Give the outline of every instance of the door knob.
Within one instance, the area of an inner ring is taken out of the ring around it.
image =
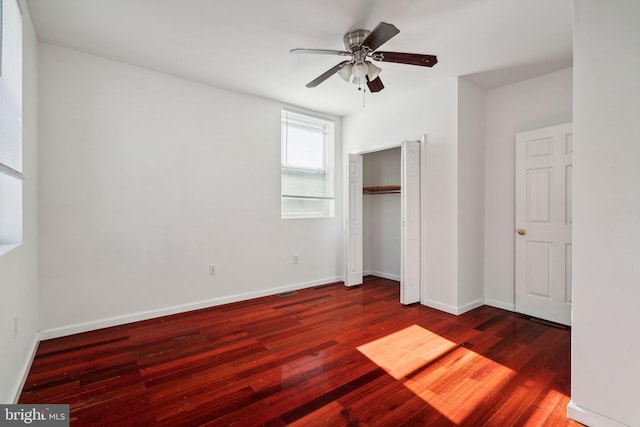
[[[517,232],[518,234],[522,236],[526,235],[526,230],[522,229],[518,229]]]

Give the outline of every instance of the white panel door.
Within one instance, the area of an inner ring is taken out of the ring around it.
[[[362,196],[363,178],[362,174],[363,160],[363,156],[350,154],[348,160],[348,164],[347,173],[348,177],[347,202],[347,218],[346,264],[347,268],[346,279],[346,286],[355,286],[363,283],[362,250],[363,245],[362,238]]]
[[[401,288],[400,299],[402,304],[409,304],[419,302],[421,293],[420,282],[420,243],[421,239],[420,224],[420,143],[415,141],[404,141],[401,148],[402,167],[401,176],[401,217]]]
[[[571,325],[571,275],[572,227],[572,124],[566,124],[516,134],[516,216],[515,220],[516,278],[516,311],[536,317],[567,325]]]

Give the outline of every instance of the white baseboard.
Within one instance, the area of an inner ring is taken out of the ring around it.
[[[13,399],[12,403],[17,403],[21,394],[23,388],[26,382],[27,377],[34,359],[38,346],[38,345],[41,340],[37,333],[32,343],[29,357],[25,359],[22,367],[19,373],[20,374],[18,377],[19,381],[14,387],[13,394]]]
[[[332,277],[319,280],[273,288],[264,290],[228,296],[153,310],[108,318],[95,321],[87,322],[45,330],[40,332],[39,339],[44,340],[115,326],[184,312],[217,306],[230,303],[297,290],[335,282],[343,281],[344,277]]]
[[[369,271],[364,271],[363,274],[365,276],[370,275],[378,277],[396,281],[400,281],[400,275],[398,275],[382,272],[371,270],[367,270]]]
[[[445,304],[439,302],[434,300],[427,299],[420,301],[423,305],[443,311],[447,313],[455,315],[459,315],[476,308],[484,305],[484,300],[482,299],[474,301],[463,306],[458,307]]]
[[[458,315],[462,314],[484,305],[484,299],[478,299],[480,300],[473,301],[464,305],[460,307],[458,307]]]
[[[452,306],[444,304],[441,303],[434,300],[426,299],[422,299],[421,304],[425,305],[425,306],[439,310],[451,314],[457,315],[457,307]]]
[[[485,297],[484,303],[487,305],[505,310],[513,312],[515,312],[515,304],[513,303],[508,303],[503,301],[486,298]]]
[[[576,421],[591,427],[630,427],[607,417],[583,408],[576,404],[571,400],[567,407],[567,416]]]

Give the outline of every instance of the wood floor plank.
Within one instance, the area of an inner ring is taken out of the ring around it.
[[[348,423],[342,414],[345,409],[336,401],[330,401],[328,404],[321,408],[288,424],[283,424],[293,427],[329,426],[342,426]]]
[[[71,426],[171,426],[194,425],[221,426],[253,425],[278,426],[388,426],[461,425],[572,426],[578,424],[566,418],[566,406],[570,399],[570,331],[533,321],[523,316],[486,305],[456,317],[418,304],[407,306],[399,304],[399,283],[369,275],[362,286],[347,288],[340,283],[301,290],[289,296],[269,296],[40,342],[19,402],[24,403],[70,403]]]

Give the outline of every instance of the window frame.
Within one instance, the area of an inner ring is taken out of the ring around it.
[[[333,118],[312,114],[298,110],[287,108],[282,108],[281,114],[281,219],[308,218],[330,218],[335,216],[335,163],[336,123]],[[321,129],[323,134],[323,151],[322,168],[309,167],[287,163],[287,147],[288,141],[285,131],[290,124],[304,128],[307,123],[308,127]],[[311,194],[285,194],[283,190],[284,174],[291,175],[311,176],[324,175],[325,195]],[[285,200],[293,199],[323,201],[321,210],[307,212],[293,212],[285,208]]]

